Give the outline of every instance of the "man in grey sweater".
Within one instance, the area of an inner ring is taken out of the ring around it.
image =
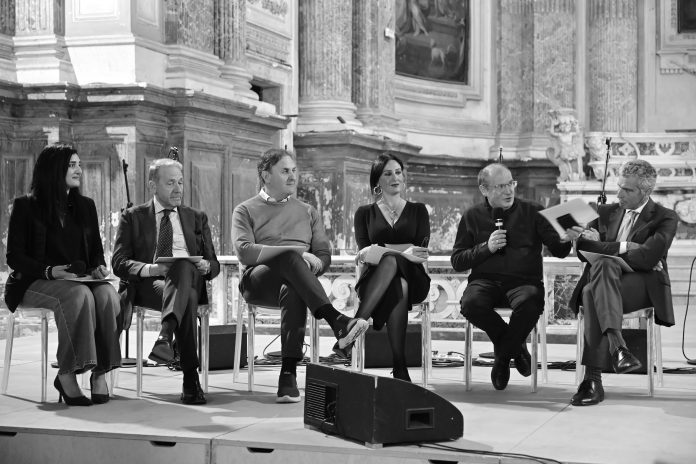
[[[281,308],[281,341],[282,363],[278,384],[277,403],[299,402],[301,398],[296,381],[296,365],[303,357],[302,349],[305,329],[307,307],[316,319],[325,319],[332,328],[341,348],[346,347],[367,330],[368,321],[343,315],[333,307],[317,277],[327,270],[331,261],[330,247],[319,215],[315,208],[295,198],[298,174],[294,157],[290,152],[279,149],[270,149],[263,154],[257,166],[259,181],[261,188],[259,194],[237,206],[233,213],[233,244],[240,263],[245,266],[239,286],[241,293],[247,302],[264,306],[276,306]],[[284,251],[268,259],[260,258],[262,248],[288,245],[303,247],[304,252]]]

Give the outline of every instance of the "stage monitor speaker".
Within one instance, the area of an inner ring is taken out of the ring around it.
[[[370,368],[392,367],[393,364],[392,353],[386,328],[379,331],[374,330],[371,325],[365,334],[365,350],[364,367]],[[416,324],[408,324],[407,328],[405,344],[406,344],[406,362],[408,367],[420,367],[422,364],[422,345],[421,341],[422,333],[422,329],[420,323]]]
[[[453,404],[436,394],[415,384],[387,377],[381,377],[312,363],[307,366],[306,375],[304,421],[306,427],[316,429],[324,433],[334,434],[370,445],[454,440],[463,436],[463,415]]]
[[[228,325],[213,325],[209,326],[209,370],[214,370],[233,369],[234,365],[236,330],[236,324]],[[243,324],[241,349],[242,353],[241,362],[241,367],[247,366],[247,339],[246,326]],[[199,360],[201,355],[199,343]],[[199,329],[199,341],[200,339],[200,327]]]

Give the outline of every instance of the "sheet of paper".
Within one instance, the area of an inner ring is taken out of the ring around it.
[[[574,225],[578,225],[584,228],[590,222],[598,217],[597,212],[582,199],[577,198],[540,211],[540,213],[554,228],[560,236],[564,235],[566,229]]]
[[[158,257],[155,259],[155,263],[172,263],[178,260],[186,260],[191,262],[196,263],[202,260],[204,258],[201,256],[175,256],[171,257]]]
[[[598,259],[602,257],[609,258],[618,262],[624,272],[635,272],[621,257],[611,255],[607,255],[603,254],[580,250],[578,250],[588,261],[590,264],[594,264]]]
[[[100,279],[96,279],[90,276],[85,276],[70,278],[64,278],[60,280],[63,280],[79,282],[115,282],[121,280],[116,276],[111,274],[106,277]]]
[[[261,264],[276,256],[281,253],[289,250],[294,251],[300,254],[300,255],[306,251],[306,247],[302,246],[280,246],[262,245],[262,248],[256,261],[257,264]]]
[[[378,264],[382,257],[386,253],[396,253],[400,254],[409,261],[417,263],[422,263],[426,261],[426,259],[403,253],[403,251],[412,246],[411,244],[389,244],[384,247],[377,245],[371,245],[365,257],[365,262],[374,265]]]

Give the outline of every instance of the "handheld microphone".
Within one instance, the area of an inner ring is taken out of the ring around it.
[[[492,209],[492,216],[497,230],[502,230],[503,226],[503,209],[496,207]],[[498,249],[497,252],[504,256],[505,252],[505,247]]]
[[[81,276],[85,274],[86,269],[86,265],[83,261],[77,260],[78,261],[71,262],[67,268],[66,267],[65,271],[68,272],[78,275],[76,276]]]

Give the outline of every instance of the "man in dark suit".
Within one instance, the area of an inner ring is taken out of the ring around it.
[[[602,369],[607,367],[607,350],[610,354],[611,364],[616,373],[624,373],[641,368],[641,363],[627,348],[621,332],[623,314],[654,305],[656,323],[671,327],[674,322],[670,283],[666,262],[668,250],[676,232],[678,218],[674,212],[654,202],[649,196],[655,186],[657,175],[655,170],[646,160],[631,160],[621,166],[617,183],[619,203],[598,206],[599,218],[592,222],[584,232],[568,231],[579,250],[620,257],[636,272],[624,272],[615,259],[601,258],[592,265],[588,264],[570,300],[576,312],[582,304],[585,314],[585,346],[581,364],[586,366],[585,377],[570,403],[577,406],[597,404],[605,398],[601,378]],[[586,261],[582,254],[578,253],[580,259]]]
[[[183,373],[183,388],[181,399],[184,404],[205,404],[206,400],[200,385],[197,370],[199,363],[196,348],[196,319],[198,303],[207,304],[207,294],[204,279],[210,280],[219,273],[220,267],[216,257],[206,214],[182,205],[183,189],[183,171],[180,162],[169,159],[158,159],[150,165],[148,176],[148,185],[153,198],[146,203],[124,211],[119,224],[112,261],[113,272],[121,278],[121,291],[126,321],[130,320],[133,304],[162,311],[162,329],[148,358],[160,363],[167,363],[175,358],[172,343],[175,334]],[[167,263],[156,263],[158,257],[181,257],[202,256],[201,260],[195,262],[184,259],[171,260]]]

